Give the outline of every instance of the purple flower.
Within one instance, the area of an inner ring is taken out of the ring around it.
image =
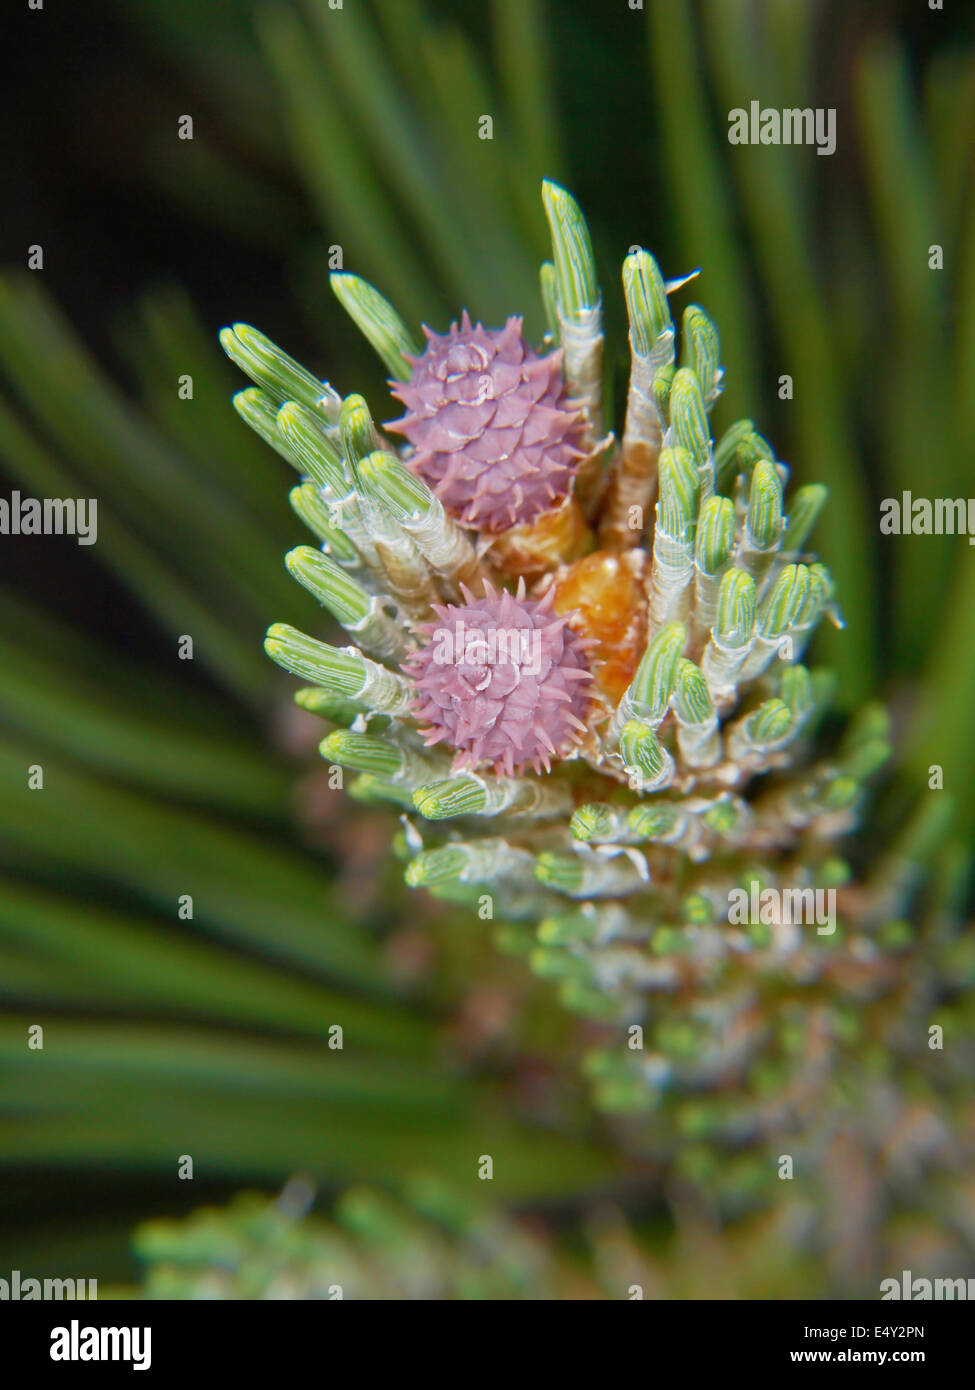
[[[581,449],[584,413],[567,402],[561,371],[561,350],[540,357],[522,338],[522,318],[510,317],[502,331],[485,330],[481,324],[473,327],[465,310],[459,328],[456,321],[442,337],[424,328],[428,343],[422,356],[407,359],[414,368],[410,382],[394,384],[393,393],[407,408],[407,414],[387,427],[404,434],[416,451],[407,464],[431,487],[446,508],[465,524],[492,532],[528,523],[563,499],[570,490]]]
[[[515,596],[505,590],[499,595],[485,582],[485,598],[477,599],[464,587],[465,605],[434,605],[440,622],[425,624],[429,642],[403,664],[417,682],[416,718],[428,726],[426,744],[445,742],[455,749],[454,771],[489,763],[496,773],[511,775],[528,765],[549,771],[551,756],[564,757],[586,728],[583,718],[591,702],[585,688],[592,678],[585,657],[586,641],[568,627],[568,618],[554,615],[552,589],[540,600],[526,600],[523,580]]]

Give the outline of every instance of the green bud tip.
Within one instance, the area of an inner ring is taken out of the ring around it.
[[[385,298],[369,283],[358,276],[344,272],[332,272],[329,283],[340,302],[387,367],[392,377],[399,381],[409,381],[413,371],[406,357],[418,355],[419,349],[397,313]]]
[[[755,546],[761,549],[768,549],[779,539],[782,523],[783,487],[778,471],[773,463],[767,460],[760,460],[755,466],[751,480],[747,526],[749,534]]]
[[[293,699],[298,706],[310,713],[348,727],[364,712],[363,708],[358,702],[338,695],[319,686],[302,687],[294,692]]]
[[[665,626],[649,644],[627,693],[631,704],[641,717],[651,720],[662,720],[666,712],[675,683],[678,663],[687,639],[686,628],[677,621]]]
[[[666,428],[670,426],[670,394],[675,368],[672,363],[668,363],[658,369],[655,374],[651,389],[654,402],[659,415]]]
[[[342,530],[332,524],[330,511],[318,488],[312,482],[303,482],[289,491],[289,502],[294,512],[323,544],[327,545],[331,554],[345,564],[352,564],[359,558],[356,549]]]
[[[232,398],[233,404],[240,418],[293,467],[298,467],[294,452],[277,424],[276,415],[279,403],[260,387],[251,387],[237,393]]]
[[[674,1020],[660,1024],[655,1032],[655,1041],[658,1048],[667,1055],[682,1057],[692,1057],[701,1051],[702,1039],[697,1030],[687,1021]]]
[[[408,866],[404,876],[409,887],[431,886],[458,878],[463,872],[467,864],[467,854],[462,848],[448,845],[420,853]]]
[[[653,954],[662,956],[674,954],[680,952],[688,942],[684,932],[679,928],[670,925],[661,927],[654,931],[650,944]]]
[[[701,386],[695,373],[685,366],[675,373],[670,394],[670,408],[672,425],[679,444],[691,454],[698,465],[705,462],[709,456],[711,445],[709,426]]]
[[[589,987],[579,980],[565,980],[560,983],[558,993],[559,1000],[564,1008],[585,1018],[603,1022],[617,1022],[620,1012],[620,1000],[615,996],[608,996],[601,990]],[[644,1099],[646,1095],[646,1087],[641,1081],[641,1088]]]
[[[628,1069],[626,1059],[622,1059],[603,1048],[595,1048],[586,1052],[581,1059],[581,1072],[588,1079],[592,1080],[625,1075]]]
[[[384,778],[393,776],[402,770],[403,756],[398,749],[378,738],[369,735],[340,730],[336,730],[323,739],[319,747],[320,754],[327,762]]]
[[[598,304],[599,292],[591,241],[587,225],[579,206],[568,192],[553,182],[545,180],[542,186],[542,198],[551,233],[559,302],[563,316],[569,318]]]
[[[759,747],[775,743],[787,735],[792,726],[793,716],[787,705],[781,699],[773,698],[763,703],[747,720],[747,730],[750,740]]]
[[[654,731],[649,725],[638,720],[629,720],[624,724],[620,734],[619,747],[623,761],[628,770],[638,772],[653,784],[664,777],[668,769],[668,759],[658,740]]]
[[[824,485],[813,484],[800,487],[793,498],[783,544],[786,551],[797,551],[802,548],[816,523],[828,499],[828,490]]]
[[[732,569],[723,577],[719,590],[716,619],[714,627],[714,634],[724,647],[741,647],[746,645],[751,637],[754,629],[756,604],[754,580],[745,570]]]
[[[810,580],[808,567],[801,565],[788,565],[780,573],[768,597],[763,601],[760,619],[761,630],[768,636],[773,637],[781,635],[796,622],[797,617],[805,606],[809,595]]]
[[[863,741],[877,739],[889,739],[892,729],[891,717],[887,708],[878,702],[872,702],[865,705],[853,715],[843,739],[842,746],[844,750],[851,748]]]
[[[368,805],[386,805],[392,803],[406,810],[413,810],[412,803],[408,790],[401,786],[390,783],[370,773],[359,773],[348,787],[348,793],[353,799]],[[394,840],[393,849],[395,856],[401,860],[409,858],[411,851],[404,841],[400,848]]]
[[[568,979],[587,981],[591,979],[592,969],[589,963],[584,957],[572,954],[564,950],[536,946],[530,953],[529,966],[533,973],[543,979]]]
[[[581,889],[584,881],[585,865],[579,856],[562,854],[551,852],[544,852],[538,856],[535,866],[535,875],[537,880],[544,885],[566,892],[575,892]]]
[[[691,893],[686,895],[681,904],[681,912],[683,920],[688,924],[699,925],[708,925],[714,918],[714,912],[711,902],[701,893]]]
[[[772,460],[774,456],[773,450],[766,440],[756,432],[750,419],[737,422],[728,429],[715,449],[716,484],[719,490],[726,490],[739,474],[748,475],[760,460]]]
[[[709,807],[703,816],[704,822],[718,834],[727,834],[735,828],[739,820],[739,810],[731,800],[722,800]]]
[[[598,924],[595,915],[581,912],[547,916],[540,924],[537,931],[538,940],[544,945],[558,946],[592,942],[597,936]]]
[[[354,475],[357,476],[357,468],[359,461],[374,451],[378,443],[378,438],[373,420],[365,399],[358,395],[351,395],[342,403],[339,425],[344,454]]]
[[[814,877],[816,885],[820,887],[840,887],[849,882],[852,876],[852,870],[848,862],[838,857],[829,857],[820,862],[814,869]]]
[[[714,457],[716,467],[720,469],[732,461],[737,450],[743,441],[750,435],[754,433],[754,423],[749,419],[742,419],[729,426],[715,446]]]
[[[802,716],[811,711],[815,703],[815,693],[811,674],[804,666],[797,664],[785,667],[779,683],[779,695],[795,717]]]
[[[659,515],[661,527],[668,536],[685,538],[693,527],[697,511],[698,491],[698,480],[691,456],[685,449],[662,449],[659,460]]]
[[[819,617],[833,592],[833,582],[831,572],[823,565],[818,563],[808,567],[808,590],[797,608],[793,621],[796,626],[807,626]]]
[[[361,654],[343,651],[312,638],[288,625],[277,623],[268,629],[264,644],[266,652],[275,662],[294,674],[323,685],[341,695],[354,696],[361,690],[366,675]]]
[[[688,305],[682,319],[682,365],[692,368],[701,384],[702,391],[707,398],[712,396],[718,383],[720,350],[718,331],[713,321],[698,305]]]
[[[231,360],[277,401],[296,400],[312,408],[317,407],[326,392],[324,384],[293,359],[263,334],[248,324],[237,323],[231,328],[224,328],[219,335],[220,344]]]
[[[439,501],[420,479],[413,475],[393,454],[375,450],[359,463],[358,474],[365,491],[373,496],[387,508],[398,522],[421,518],[440,506]]]
[[[629,318],[631,344],[634,352],[643,358],[649,355],[661,333],[672,326],[671,317],[664,282],[657,263],[648,252],[641,250],[628,255],[624,260],[622,274],[624,294]]]
[[[855,801],[860,791],[859,783],[854,777],[842,776],[833,780],[828,787],[822,799],[822,803],[825,809],[832,811],[846,809]]]
[[[628,824],[633,833],[650,840],[665,836],[673,831],[681,814],[677,807],[667,802],[645,804],[634,808],[628,814]]]
[[[369,773],[359,773],[348,787],[348,794],[357,801],[372,806],[393,804],[405,810],[413,811],[413,806],[409,791],[405,787],[390,783],[382,778]],[[394,835],[391,847],[396,858],[402,861],[409,859],[413,852],[401,835]]]
[[[734,503],[726,497],[712,496],[704,502],[700,510],[697,526],[695,556],[698,567],[705,574],[713,575],[729,560],[734,541],[735,525]]]
[[[276,403],[265,391],[258,387],[248,387],[234,394],[232,403],[240,415],[259,432],[269,431],[276,436],[278,432],[275,418],[278,407]]]
[[[714,717],[714,706],[704,676],[700,670],[692,661],[682,658],[678,665],[673,695],[673,704],[676,715],[685,724],[694,725],[706,723]]]
[[[888,761],[892,752],[892,745],[885,739],[871,739],[860,742],[852,751],[842,758],[843,769],[849,776],[861,782],[865,781],[876,774]]]
[[[464,815],[477,814],[485,808],[487,796],[485,787],[474,778],[461,776],[432,783],[416,789],[413,796],[415,808],[428,820],[439,820]]]
[[[612,833],[616,823],[616,816],[613,808],[597,803],[590,803],[577,808],[570,821],[570,831],[575,838],[584,842],[594,839],[604,838]]]
[[[369,612],[371,601],[369,596],[347,573],[337,561],[310,546],[301,546],[289,551],[284,560],[291,575],[346,627],[354,626],[363,620]]]
[[[304,406],[293,401],[285,403],[277,413],[276,423],[304,469],[319,486],[327,488],[341,498],[348,489],[348,482],[342,460],[336,447],[324,432],[321,422]]]

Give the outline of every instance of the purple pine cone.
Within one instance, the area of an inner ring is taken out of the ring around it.
[[[453,771],[488,763],[496,773],[511,775],[528,766],[549,771],[551,756],[563,757],[586,729],[583,719],[590,702],[584,686],[592,679],[584,654],[589,643],[567,626],[568,619],[553,614],[554,588],[540,600],[526,600],[523,580],[516,596],[506,591],[499,595],[485,582],[485,598],[478,599],[464,586],[465,606],[433,605],[441,622],[425,624],[431,640],[403,664],[416,681],[418,698],[413,710],[420,722],[430,726],[425,735],[428,746],[443,741],[457,750]]]
[[[407,408],[407,414],[387,426],[405,435],[416,451],[407,464],[429,485],[450,513],[467,525],[491,532],[529,523],[562,500],[569,491],[582,450],[584,414],[567,401],[561,374],[561,350],[540,357],[522,338],[522,318],[510,317],[502,331],[485,330],[480,323],[474,328],[465,309],[459,326],[453,323],[448,334],[438,335],[425,328],[428,346],[420,357],[407,358],[414,370],[410,382],[393,384],[393,393]]]

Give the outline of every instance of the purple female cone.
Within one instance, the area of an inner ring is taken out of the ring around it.
[[[407,464],[433,490],[448,512],[464,524],[490,533],[529,523],[564,499],[569,492],[583,448],[584,413],[568,402],[561,373],[562,350],[540,356],[522,339],[522,318],[510,317],[502,330],[485,330],[480,323],[473,327],[466,310],[445,336],[424,329],[428,347],[419,357],[406,357],[414,371],[409,382],[392,384],[393,394],[408,408],[406,414],[386,427],[402,433],[415,449]]]
[[[527,766],[549,772],[552,757],[564,757],[586,732],[585,715],[591,701],[586,688],[592,678],[585,657],[587,642],[553,611],[554,589],[539,600],[526,600],[523,580],[516,595],[495,592],[487,582],[481,600],[464,587],[465,605],[434,605],[440,622],[424,624],[428,643],[403,664],[416,682],[415,716],[424,726],[427,745],[443,742],[456,750],[453,771],[490,765],[497,774],[513,775]]]

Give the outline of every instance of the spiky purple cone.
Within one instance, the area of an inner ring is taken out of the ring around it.
[[[586,728],[583,718],[590,703],[585,687],[592,678],[585,659],[586,642],[567,626],[567,618],[554,616],[552,589],[540,600],[526,600],[523,580],[516,595],[496,592],[485,582],[485,597],[478,599],[462,585],[466,605],[434,605],[440,624],[424,624],[431,640],[403,664],[415,678],[418,695],[414,713],[427,725],[426,744],[445,742],[457,750],[453,771],[489,763],[497,773],[511,775],[528,765],[549,771],[551,756],[564,756]]]
[[[387,426],[405,435],[416,451],[407,464],[431,487],[447,510],[465,524],[493,532],[528,523],[563,499],[569,491],[579,457],[585,416],[567,402],[561,372],[561,349],[540,357],[522,338],[522,318],[510,317],[502,331],[485,330],[480,323],[473,327],[465,309],[459,326],[453,323],[448,334],[440,336],[424,328],[428,343],[423,355],[407,358],[414,370],[410,382],[394,384],[393,393],[407,408],[407,414]]]

